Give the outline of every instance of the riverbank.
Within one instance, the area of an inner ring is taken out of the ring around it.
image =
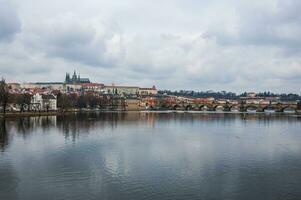
[[[5,115],[5,116],[2,114],[0,114],[0,118],[18,117],[24,117],[41,116],[50,116],[64,114],[61,112],[56,111],[53,111],[49,112],[7,112]]]
[[[76,109],[70,109],[72,110],[69,110],[61,111],[62,110],[54,111],[45,112],[47,111],[36,112],[31,112],[33,111],[27,112],[7,112],[4,117],[3,113],[0,114],[0,118],[5,118],[24,117],[30,117],[47,116],[51,116],[66,115],[72,113],[83,113],[108,112],[158,112],[167,112],[192,113],[225,113],[240,114],[244,113],[249,114],[282,114],[278,112],[273,113],[255,112],[254,113],[244,112],[227,112],[201,111],[190,111],[170,110],[94,110],[82,109],[84,110]],[[292,114],[301,115],[301,111],[298,111],[294,113],[282,113],[285,114]]]
[[[0,115],[0,118],[4,118],[21,117],[32,117],[45,116],[49,116],[66,115],[72,113],[85,113],[104,112],[121,112],[125,110],[99,110],[77,109],[69,109],[71,110],[67,110],[61,111],[63,110],[51,111],[44,111],[36,112],[32,111],[26,112],[7,112],[4,116],[2,112]],[[140,110],[135,110],[136,111],[142,111]],[[131,111],[135,111],[133,110],[129,110]],[[129,111],[125,111],[125,112],[129,112]]]

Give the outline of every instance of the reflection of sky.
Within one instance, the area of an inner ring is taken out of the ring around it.
[[[10,139],[6,148],[0,155],[0,174],[7,174],[0,181],[0,194],[23,197],[22,199],[66,199],[70,198],[75,199],[128,199],[190,199],[215,198],[226,197],[223,199],[265,199],[272,197],[290,197],[301,193],[296,186],[301,184],[301,146],[300,121],[294,118],[278,117],[265,117],[255,120],[253,116],[244,120],[236,116],[210,115],[206,116],[182,114],[140,114],[135,113],[122,116],[98,117],[100,116],[86,117],[90,120],[83,120],[79,117],[64,119],[51,119],[47,123],[34,121],[26,130],[17,128],[19,121],[7,121],[7,128]],[[279,196],[274,191],[279,191]]]

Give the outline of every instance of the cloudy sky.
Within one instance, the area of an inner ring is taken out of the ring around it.
[[[230,90],[236,92],[248,91],[301,92],[301,0],[156,0],[149,1],[133,0],[87,0],[83,1],[73,0],[0,0],[0,75],[6,78],[8,82],[41,81],[63,81],[66,71],[71,72],[75,69],[84,77],[88,77],[95,82],[149,86],[156,85],[159,89]]]

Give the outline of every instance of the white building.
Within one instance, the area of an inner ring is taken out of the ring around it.
[[[32,110],[57,110],[57,97],[55,95],[51,94],[41,94],[37,93],[32,96],[31,104]]]
[[[60,82],[38,82],[36,83],[23,83],[19,86],[22,88],[29,89],[33,89],[37,88],[44,89],[59,90],[63,90],[64,86],[64,84]]]
[[[135,86],[117,86],[114,85],[110,86],[104,86],[104,89],[103,90],[105,94],[110,94],[127,95],[138,95],[139,93],[139,87]]]

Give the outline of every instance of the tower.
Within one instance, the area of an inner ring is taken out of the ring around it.
[[[72,82],[75,83],[77,82],[77,77],[75,69],[72,77]]]
[[[67,73],[66,72],[65,83],[70,83],[70,75],[71,74]]]

